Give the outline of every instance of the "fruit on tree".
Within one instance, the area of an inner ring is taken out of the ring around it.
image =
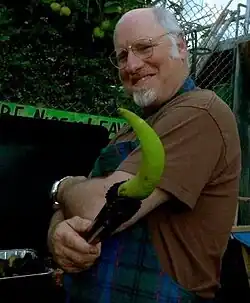
[[[70,16],[71,12],[70,8],[66,6],[63,6],[60,11],[60,15],[65,16]]]
[[[103,38],[105,34],[103,30],[99,27],[95,27],[93,31],[93,35],[96,37],[101,38]]]
[[[61,8],[61,5],[59,3],[53,2],[53,4],[52,2],[50,6],[52,10],[52,11],[56,12],[60,12]]]
[[[104,20],[101,24],[101,29],[104,30],[108,30],[110,28],[111,24],[112,23],[108,20]]]

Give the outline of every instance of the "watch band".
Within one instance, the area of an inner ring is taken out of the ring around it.
[[[55,182],[54,183],[52,186],[50,194],[51,199],[53,203],[53,208],[56,209],[60,208],[60,203],[57,198],[59,188],[62,182],[69,178],[74,178],[71,176],[67,176]]]

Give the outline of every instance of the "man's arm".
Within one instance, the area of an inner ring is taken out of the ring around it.
[[[62,189],[59,193],[59,201],[63,204],[64,208],[64,214],[66,219],[75,216],[79,216],[90,220],[94,220],[97,215],[106,202],[105,197],[106,193],[111,186],[116,183],[122,181],[130,179],[135,176],[128,173],[121,171],[117,171],[105,178],[97,178],[89,179],[81,183],[71,186],[72,187],[67,186],[67,190]],[[141,218],[160,205],[169,199],[169,195],[164,191],[159,189],[155,189],[155,191],[146,199],[142,201],[142,205],[140,210],[127,222],[122,225],[119,229],[120,231],[128,227],[136,222]]]

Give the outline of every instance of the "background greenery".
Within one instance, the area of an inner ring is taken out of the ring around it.
[[[65,6],[70,9],[68,15],[63,15],[59,12],[52,10],[51,5],[56,5],[50,0],[26,0],[22,1],[7,0],[1,1],[0,10],[0,100],[10,101],[69,110],[115,116],[115,107],[117,102],[128,105],[132,105],[121,89],[117,71],[109,61],[108,56],[113,49],[112,34],[115,24],[122,14],[132,8],[149,5],[150,1],[136,0],[113,1],[89,0],[70,0],[58,3],[61,7]]]

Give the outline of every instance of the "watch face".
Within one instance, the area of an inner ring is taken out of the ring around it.
[[[65,180],[69,178],[73,178],[71,176],[67,176],[63,178],[58,181],[54,182],[54,184],[52,186],[50,194],[51,198],[53,201],[54,202],[56,201],[57,197],[58,189],[61,183]]]
[[[50,195],[53,200],[54,200],[55,197],[57,193],[59,182],[60,181],[56,181],[52,186]]]

